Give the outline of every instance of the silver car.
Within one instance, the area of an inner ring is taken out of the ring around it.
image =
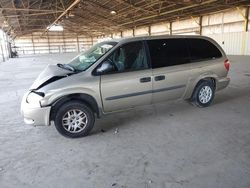
[[[129,38],[102,42],[95,45],[66,64],[48,65],[46,69],[40,74],[23,98],[21,108],[25,123],[35,125],[50,125],[53,121],[56,128],[62,135],[74,138],[77,137],[85,136],[90,132],[94,125],[95,117],[100,118],[102,115],[140,106],[181,98],[189,101],[199,107],[208,107],[212,102],[216,91],[223,89],[228,85],[230,80],[227,76],[229,70],[230,64],[222,48],[213,40],[209,38],[200,36],[157,36],[151,37]]]

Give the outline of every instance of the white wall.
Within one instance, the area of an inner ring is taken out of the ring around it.
[[[228,55],[250,55],[250,32],[237,32],[233,33],[229,33],[219,34],[206,35],[212,38],[220,44],[220,45]]]
[[[197,16],[196,18],[184,20],[178,21],[172,23],[172,34],[199,34],[199,19]]]
[[[137,36],[148,36],[149,34],[149,28],[147,27],[141,27],[139,28],[135,28],[134,31],[134,35]]]
[[[170,34],[170,23],[161,23],[157,24],[151,25],[150,32],[151,30],[151,35],[163,35]]]
[[[122,37],[133,37],[133,30],[126,30],[122,32]]]
[[[245,32],[244,29],[244,18],[246,10],[245,8],[241,8],[240,10],[234,9],[224,12],[206,16],[203,17],[202,27],[202,35],[208,36],[212,38],[218,42],[222,47],[227,54],[234,55],[250,55],[250,32]]]

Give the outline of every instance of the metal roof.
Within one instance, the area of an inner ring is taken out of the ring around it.
[[[97,36],[121,31],[160,22],[171,22],[182,19],[199,16],[232,8],[238,6],[249,6],[250,2],[249,0],[170,0],[52,0],[0,0],[0,25],[7,33],[11,33],[11,35],[22,35],[37,31],[41,31],[44,33],[48,31],[48,26],[55,24],[62,25],[66,31],[89,36]]]

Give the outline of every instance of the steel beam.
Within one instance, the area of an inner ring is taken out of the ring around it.
[[[60,12],[64,12],[62,11],[54,10],[50,10],[36,9],[22,8],[11,8],[8,7],[4,8],[0,8],[0,10],[16,11],[20,11],[35,12],[49,12],[53,11]]]
[[[75,7],[79,2],[80,4],[80,0],[75,0],[61,15],[51,24],[46,28],[42,35],[47,32],[48,32],[49,29],[59,21],[62,17],[68,13],[68,11]]]
[[[134,23],[145,20],[153,18],[160,16],[166,15],[172,13],[188,9],[197,7],[202,5],[206,5],[217,1],[218,0],[210,0],[197,4],[195,4],[179,8],[164,12],[162,12],[162,13],[149,16],[144,16],[146,17],[139,18],[135,20],[124,23],[119,25],[120,26],[128,25],[129,24]]]

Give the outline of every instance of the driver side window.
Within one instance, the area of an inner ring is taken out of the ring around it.
[[[145,69],[149,68],[145,51],[142,42],[131,42],[133,43],[126,44],[122,46],[117,49],[109,56],[108,61],[110,61],[114,66],[116,70],[116,71],[113,72],[119,72],[132,71]]]

